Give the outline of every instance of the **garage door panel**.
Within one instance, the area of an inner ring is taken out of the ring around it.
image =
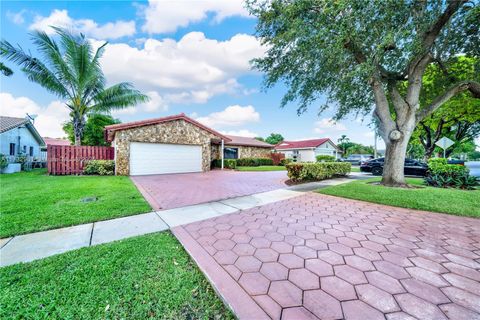
[[[130,175],[137,175],[162,174],[175,173],[202,172],[202,147],[198,145],[180,145],[170,144],[148,143],[132,142],[130,145]]]

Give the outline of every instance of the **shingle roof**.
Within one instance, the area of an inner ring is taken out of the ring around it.
[[[45,142],[38,132],[34,126],[32,122],[31,122],[27,119],[14,117],[0,116],[0,133],[2,133],[25,124],[26,128],[27,127],[37,140],[40,145],[43,146],[45,145]]]
[[[225,140],[226,142],[231,140],[227,136],[223,135],[216,131],[208,127],[193,119],[188,117],[183,113],[180,114],[164,117],[131,122],[111,125],[107,126],[104,128],[107,141],[112,141],[114,137],[115,131],[123,130],[138,127],[152,125],[172,121],[179,120],[183,120],[192,124],[202,129],[207,131],[220,138]]]
[[[231,135],[227,135],[228,138],[232,140],[227,143],[224,144],[227,145],[249,146],[267,148],[273,148],[274,146],[268,143],[261,141],[258,140],[254,138],[249,137],[235,136]]]
[[[2,133],[19,126],[29,122],[27,119],[23,118],[10,117],[4,116],[0,116],[0,133]]]
[[[284,141],[276,145],[275,148],[276,150],[293,149],[315,148],[319,146],[328,141],[331,143],[336,147],[336,145],[328,138],[322,138],[320,139],[305,140],[299,141]]]

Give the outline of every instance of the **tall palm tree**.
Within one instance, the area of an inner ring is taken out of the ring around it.
[[[0,41],[0,56],[20,65],[30,81],[36,82],[52,93],[65,100],[65,105],[69,109],[75,137],[75,145],[80,145],[86,121],[86,114],[107,113],[112,110],[124,108],[148,101],[148,97],[137,90],[129,83],[123,82],[106,88],[106,80],[100,66],[99,60],[107,43],[94,50],[90,42],[82,34],[76,35],[60,28],[54,28],[59,38],[59,43],[42,31],[32,32],[32,40],[37,49],[42,55],[42,59],[35,58],[29,52],[25,52],[20,46],[14,46],[4,40]]]
[[[2,63],[1,61],[0,63],[0,72],[5,76],[11,76],[13,73],[13,71]]]

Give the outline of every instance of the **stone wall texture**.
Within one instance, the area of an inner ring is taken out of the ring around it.
[[[215,135],[192,124],[183,120],[176,120],[158,124],[139,127],[117,131],[115,134],[116,166],[116,174],[121,175],[129,175],[129,169],[130,142],[165,143],[173,144],[198,145],[202,145],[202,168],[204,172],[210,170],[211,157],[212,153],[211,144],[211,138],[219,139]]]
[[[268,148],[254,147],[248,146],[244,146],[226,145],[226,146],[234,148],[238,148],[238,157],[241,158],[270,158],[270,155],[273,148],[272,149]]]

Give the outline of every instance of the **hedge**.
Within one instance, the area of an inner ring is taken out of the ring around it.
[[[469,176],[469,169],[464,166],[453,164],[448,164],[447,159],[443,158],[434,158],[429,160],[428,165],[428,170],[427,175],[424,180],[425,184],[435,187],[444,188],[473,189],[479,184],[475,176]]]
[[[224,168],[231,169],[235,169],[237,165],[235,159],[224,159]],[[221,159],[216,159],[212,161],[212,167],[219,168],[221,168]]]
[[[236,165],[239,166],[258,166],[269,165],[273,165],[273,160],[270,158],[239,158],[241,159],[236,159]]]
[[[331,178],[337,176],[345,176],[351,172],[351,163],[329,162],[322,162],[320,163],[291,163],[286,165],[287,173],[289,178],[293,181],[317,181]]]
[[[83,171],[84,174],[89,175],[114,175],[115,171],[115,164],[114,160],[89,160],[85,165]]]
[[[317,155],[316,157],[316,161],[319,162],[335,162],[336,160],[335,156],[325,155]]]

